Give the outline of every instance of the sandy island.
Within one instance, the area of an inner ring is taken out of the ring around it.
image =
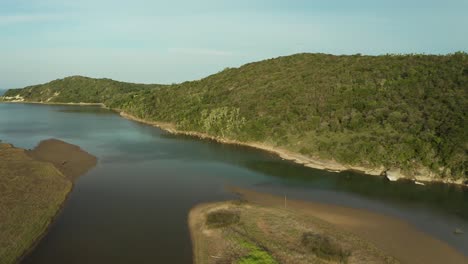
[[[232,191],[239,194],[245,202],[237,203],[232,201],[199,205],[191,210],[189,219],[195,263],[217,263],[216,259],[225,259],[229,260],[245,258],[249,253],[231,241],[248,240],[280,263],[339,263],[343,260],[330,257],[324,259],[320,257],[320,253],[307,251],[305,245],[300,243],[302,235],[306,232],[310,232],[323,235],[348,252],[347,263],[386,263],[437,264],[444,263],[459,264],[468,263],[468,258],[445,243],[417,230],[409,224],[399,219],[364,210],[304,201],[286,200],[282,197],[232,187]],[[228,209],[239,213],[240,221],[227,227],[219,228],[209,228],[207,218],[210,212]],[[222,252],[234,252],[235,254],[227,254]]]

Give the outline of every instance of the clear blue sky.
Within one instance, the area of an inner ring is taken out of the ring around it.
[[[204,0],[190,1],[174,0],[170,1],[150,0],[0,0],[0,88],[22,87],[26,85],[45,82],[71,75],[83,75],[93,77],[106,77],[124,81],[151,83],[170,83],[201,78],[227,67],[239,66],[248,62],[301,52],[317,52],[339,54],[429,53],[442,54],[468,50],[468,0],[387,0],[341,0],[282,0]]]

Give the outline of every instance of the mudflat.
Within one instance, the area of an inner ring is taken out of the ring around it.
[[[73,181],[79,176],[87,172],[91,168],[95,166],[97,162],[97,158],[81,149],[79,146],[74,145],[55,139],[49,139],[40,142],[38,146],[32,150],[28,150],[26,153],[31,157],[36,160],[52,163],[60,171],[68,178]]]
[[[0,264],[15,263],[31,250],[46,232],[63,205],[73,185],[72,179],[76,179],[76,177],[92,168],[96,163],[95,157],[81,150],[76,146],[57,140],[48,140],[40,143],[37,149],[29,151],[15,147],[9,144],[0,143]],[[68,161],[61,165],[64,161]]]

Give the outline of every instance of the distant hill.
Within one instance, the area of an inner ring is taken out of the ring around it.
[[[3,96],[19,95],[28,100],[42,102],[76,102],[101,103],[109,100],[118,95],[137,91],[141,89],[146,89],[159,87],[163,87],[163,85],[157,85],[137,84],[121,82],[109,79],[96,79],[80,76],[73,76],[53,81],[45,84],[29,86],[22,89],[9,89]]]
[[[453,179],[468,178],[467,171],[467,125],[468,55],[463,52],[449,55],[430,55],[338,56],[322,54],[299,54],[247,64],[239,68],[229,68],[201,80],[172,85],[148,85],[124,83],[106,79],[94,79],[82,77],[70,77],[45,84],[7,91],[6,96],[21,96],[27,101],[54,102],[84,102],[103,103],[110,107],[120,109],[141,119],[173,123],[180,130],[202,132],[213,136],[246,142],[259,142],[309,156],[335,160],[341,163],[368,167],[401,168],[406,175],[425,174]]]

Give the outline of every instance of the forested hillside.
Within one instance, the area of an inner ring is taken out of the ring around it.
[[[127,84],[104,79],[99,80],[81,77],[72,77],[42,85],[28,87],[22,90],[10,90],[5,96],[19,95],[30,101],[71,102],[101,102],[112,108],[117,108],[143,119],[175,123],[179,129],[202,132],[214,136],[247,142],[253,141],[265,143],[307,155],[336,160],[342,163],[372,167],[401,168],[408,174],[429,170],[441,177],[461,178],[467,176],[467,124],[468,56],[465,52],[442,56],[432,55],[339,56],[320,54],[300,54],[247,64],[239,68],[230,68],[201,80],[167,86]]]
[[[74,76],[56,80],[45,84],[29,86],[22,89],[9,89],[3,96],[14,96],[19,95],[31,101],[44,102],[74,102],[101,103],[107,101],[118,95],[125,94],[131,92],[139,91],[141,89],[147,89],[159,87],[163,87],[163,85],[157,85],[137,84],[121,82],[109,79],[96,79],[79,76]]]

